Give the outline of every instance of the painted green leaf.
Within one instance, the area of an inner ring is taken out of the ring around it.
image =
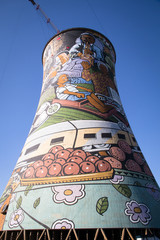
[[[28,185],[25,190],[24,195],[27,196],[27,195],[31,189],[32,189],[33,185]]]
[[[127,185],[123,184],[112,184],[115,189],[120,193],[126,197],[130,198],[132,194],[131,190],[130,189]]]
[[[10,195],[5,194],[1,196],[3,197],[0,198],[0,203],[4,202],[9,196]]]
[[[11,194],[12,190],[11,191],[11,186],[9,185],[4,191],[1,198],[0,199],[0,203],[4,202],[9,196]]]
[[[22,203],[22,197],[21,195],[17,201],[16,209],[17,207],[17,209],[20,208],[20,207]]]
[[[104,215],[102,214],[107,211],[109,205],[108,198],[107,197],[104,197],[100,198],[97,202],[96,206],[96,210],[100,215]]]
[[[33,205],[34,208],[36,209],[36,208],[40,203],[40,197],[36,199]]]

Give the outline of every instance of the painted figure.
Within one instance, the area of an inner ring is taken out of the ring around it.
[[[83,99],[86,98],[86,94],[88,94],[92,91],[91,90],[83,87],[78,86],[74,84],[74,85],[70,83],[69,84],[68,77],[66,74],[62,74],[58,79],[57,83],[58,87],[56,89],[56,94],[58,99],[61,99],[66,100],[66,99],[74,101],[79,99]],[[88,92],[79,92],[79,90],[86,91]]]

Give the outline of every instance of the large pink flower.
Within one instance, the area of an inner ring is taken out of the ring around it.
[[[11,214],[8,225],[9,225],[10,228],[18,227],[23,221],[24,219],[24,213],[22,209],[17,209],[19,210],[16,210]]]
[[[129,215],[130,220],[132,223],[136,223],[140,222],[145,225],[147,225],[151,219],[150,211],[148,207],[144,204],[140,204],[133,200],[129,201],[131,202],[126,202],[126,206],[127,208],[125,209],[125,213],[128,217]]]
[[[72,205],[76,203],[77,201],[81,199],[85,196],[84,185],[78,185],[74,184],[76,185],[72,185],[56,186],[52,187],[52,192],[53,190],[54,194],[53,198],[54,202],[58,203],[62,203],[63,202],[68,205]]]
[[[114,177],[109,181],[114,184],[119,184],[119,183],[124,181],[124,177],[119,175],[114,175]]]
[[[65,219],[60,219],[55,222],[53,224],[51,228],[52,229],[73,229],[74,228],[74,224],[71,220]]]

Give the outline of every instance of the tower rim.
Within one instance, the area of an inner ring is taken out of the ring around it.
[[[103,34],[96,30],[90,28],[80,27],[73,27],[75,28],[70,28],[63,30],[56,34],[48,40],[44,47],[42,54],[42,65],[43,63],[43,58],[44,52],[47,46],[51,40],[52,40],[59,35],[66,32],[74,30],[86,30],[84,31],[89,30],[99,34],[106,39],[107,39],[112,47],[115,55],[115,64],[116,62],[116,52],[114,47],[110,40]]]

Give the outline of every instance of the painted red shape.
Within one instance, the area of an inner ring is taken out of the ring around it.
[[[42,166],[41,166],[37,168],[35,174],[36,177],[39,178],[43,178],[47,176],[48,169],[46,168],[48,167]]]
[[[63,146],[59,145],[52,147],[49,151],[49,153],[53,153],[54,154],[58,152],[60,150],[64,149]]]
[[[88,161],[85,161],[80,164],[81,172],[84,173],[94,173],[96,169],[95,168],[94,164]]]
[[[119,147],[114,146],[109,149],[109,153],[115,158],[120,161],[124,161],[126,157],[125,154]]]
[[[130,146],[127,142],[123,140],[119,140],[118,142],[118,146],[122,149],[121,150],[128,154],[131,154],[132,152],[132,150]]]
[[[54,163],[58,163],[62,165],[64,165],[66,162],[66,160],[62,158],[57,158],[59,159],[56,159]]]
[[[54,154],[52,153],[47,153],[47,155],[46,153],[42,159],[43,160],[50,159],[54,160],[55,158]]]
[[[27,168],[23,175],[23,178],[34,178],[35,176],[35,169],[31,166],[32,167]]]
[[[103,172],[110,171],[112,168],[109,162],[108,162],[104,160],[98,160],[95,164],[96,167],[99,172]]]
[[[48,174],[51,176],[58,176],[60,173],[62,169],[62,168],[61,164],[57,163],[55,163],[51,164],[48,168]]]
[[[98,160],[100,159],[96,156],[91,156],[93,155],[89,156],[86,158],[86,161],[90,161],[90,162],[94,163]]]
[[[78,149],[74,151],[69,155],[72,156],[78,156],[82,158],[84,161],[86,158],[86,154],[83,150],[79,149]]]
[[[75,163],[79,164],[83,161],[82,158],[75,156],[70,157],[67,161],[68,162],[77,162]]]
[[[55,155],[55,159],[60,158],[66,159],[67,160],[70,154],[70,152],[66,150],[62,149],[63,150],[59,150]]]
[[[49,166],[53,163],[53,160],[50,159],[46,159],[44,162],[44,166],[48,167]]]
[[[125,166],[128,170],[138,172],[142,172],[141,168],[137,162],[131,159],[129,159],[128,161],[127,159]]]
[[[63,167],[63,171],[64,175],[76,175],[80,172],[80,168],[78,164],[74,162],[70,162],[66,163]]]
[[[105,160],[111,164],[112,168],[115,168],[122,169],[122,163],[118,160],[113,157],[105,157],[104,160]]]
[[[43,166],[43,161],[41,160],[36,161],[33,165],[34,169],[36,169],[41,166]]]

